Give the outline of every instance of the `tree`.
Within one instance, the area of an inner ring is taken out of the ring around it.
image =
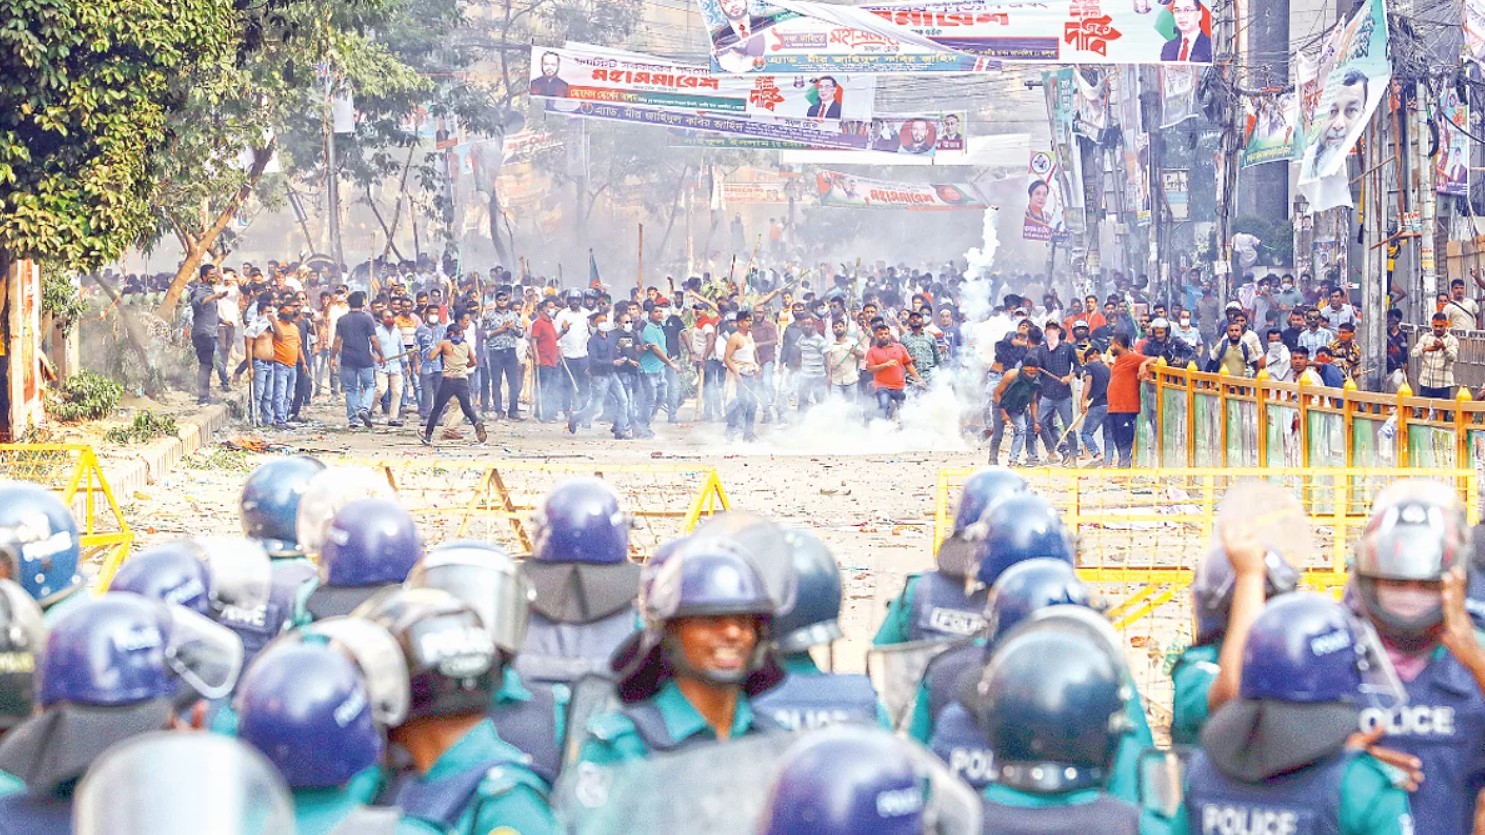
[[[153,152],[168,140],[170,117],[180,105],[191,74],[206,56],[232,52],[236,17],[230,0],[201,0],[183,3],[166,0],[0,0],[0,20],[4,21],[0,45],[0,276],[14,258],[28,258],[62,263],[76,270],[90,270],[118,256],[151,225],[149,206],[161,159]]]
[[[258,192],[276,155],[282,156],[281,167],[292,170],[300,160],[313,167],[325,118],[333,95],[350,90],[364,109],[377,101],[392,100],[429,87],[427,82],[370,35],[373,28],[406,13],[406,0],[269,0],[267,5],[244,10],[238,21],[239,60],[200,66],[187,103],[174,114],[175,141],[162,152],[162,178],[154,208],[161,227],[175,234],[187,254],[160,306],[161,316],[171,315],[184,288],[250,196]]]

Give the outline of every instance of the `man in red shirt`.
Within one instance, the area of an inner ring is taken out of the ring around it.
[[[885,323],[878,323],[874,328],[875,344],[866,352],[865,369],[873,375],[874,388],[878,404],[885,419],[892,419],[905,400],[906,377],[910,376],[918,384],[923,383],[914,366],[912,358],[904,346],[893,341],[890,329]]]
[[[546,298],[538,307],[537,317],[532,322],[529,332],[533,349],[536,355],[537,395],[535,406],[535,416],[541,423],[552,423],[557,421],[557,408],[555,400],[562,390],[562,382],[559,377],[557,334],[554,319],[557,303],[555,298]]]
[[[1132,467],[1132,453],[1135,434],[1135,422],[1140,412],[1140,382],[1148,378],[1148,368],[1155,361],[1132,350],[1128,334],[1116,330],[1111,337],[1110,352],[1114,357],[1107,390],[1108,413],[1107,418],[1111,438],[1117,451],[1117,463],[1113,453],[1106,450],[1109,466]]]

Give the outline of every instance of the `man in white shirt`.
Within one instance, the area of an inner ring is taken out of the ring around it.
[[[565,382],[562,398],[562,409],[570,417],[576,415],[586,403],[589,393],[589,384],[587,371],[588,355],[587,344],[590,334],[587,313],[582,307],[583,294],[577,290],[568,290],[565,299],[567,307],[559,312],[554,320],[560,357],[560,363],[566,370],[562,377]]]
[[[218,349],[215,355],[214,364],[222,391],[230,390],[227,368],[236,345],[237,333],[241,320],[239,279],[236,273],[229,268],[224,271],[219,290],[223,296],[216,301],[219,321],[218,332]]]
[[[1337,330],[1341,324],[1359,325],[1360,317],[1353,306],[1346,302],[1344,290],[1338,286],[1331,290],[1328,305],[1322,312],[1328,322],[1328,328],[1333,331]]]
[[[1478,303],[1474,300],[1465,297],[1466,288],[1463,279],[1456,278],[1450,283],[1451,298],[1441,311],[1448,317],[1449,329],[1473,330],[1478,328],[1479,310]]]

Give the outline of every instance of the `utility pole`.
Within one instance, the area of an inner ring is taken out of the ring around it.
[[[1382,215],[1385,199],[1383,170],[1387,154],[1391,151],[1387,134],[1391,118],[1385,107],[1378,107],[1364,136],[1363,173],[1362,181],[1363,197],[1361,207],[1363,215],[1362,253],[1362,334],[1358,334],[1362,356],[1362,378],[1356,382],[1368,391],[1381,391],[1386,355],[1385,320],[1385,297],[1386,233]]]
[[[1216,190],[1217,220],[1217,252],[1214,261],[1213,277],[1219,299],[1230,299],[1232,290],[1231,219],[1236,200],[1237,153],[1242,130],[1242,106],[1236,91],[1239,85],[1238,70],[1238,33],[1240,29],[1241,3],[1234,2],[1225,6],[1216,21],[1214,44],[1215,48],[1214,65],[1208,72],[1221,72],[1225,83],[1217,85],[1222,97],[1219,127],[1221,131]]]

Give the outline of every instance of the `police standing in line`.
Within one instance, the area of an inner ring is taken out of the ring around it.
[[[127,592],[116,592],[82,602],[52,625],[39,665],[35,691],[40,712],[10,730],[0,744],[0,769],[24,781],[24,789],[0,798],[0,831],[41,835],[70,832],[73,788],[90,764],[114,744],[147,732],[181,726],[200,698],[219,698],[231,690],[241,666],[241,644],[231,632],[188,610]],[[166,651],[177,645],[190,645],[190,655]]]
[[[733,540],[693,535],[667,559],[655,578],[645,602],[645,628],[621,645],[613,659],[621,708],[590,718],[579,764],[605,766],[645,757],[652,752],[674,751],[774,729],[778,726],[752,707],[751,700],[782,682],[784,672],[769,648],[775,605],[752,561]]]
[[[44,647],[47,631],[39,605],[17,582],[0,578],[0,740],[12,729],[30,717],[35,703],[34,682],[36,663]],[[15,776],[0,770],[0,796],[24,790],[24,782]]]
[[[526,765],[526,756],[502,740],[486,712],[501,683],[502,659],[479,614],[449,593],[433,588],[406,588],[389,591],[368,601],[355,614],[383,626],[399,641],[410,676],[412,698],[405,721],[389,730],[389,738],[410,757],[412,773],[395,785],[390,801],[405,815],[443,832],[508,832],[515,835],[555,831],[545,783]]]
[[[375,725],[368,687],[352,661],[325,644],[280,641],[263,652],[244,673],[235,697],[239,738],[261,751],[281,773],[293,795],[296,835],[327,835],[334,832],[394,833],[400,816],[393,810],[370,808],[382,780],[378,765],[384,746],[382,730]]]
[[[214,619],[238,634],[243,643],[248,663],[272,640],[290,627],[302,589],[316,577],[316,566],[306,555],[299,539],[297,520],[301,499],[315,476],[326,469],[321,462],[303,455],[273,460],[256,468],[244,485],[239,504],[244,536],[260,543],[271,559],[272,582],[267,600],[254,607],[226,606]]]
[[[325,541],[320,549],[316,578],[301,587],[293,621],[299,625],[324,618],[347,615],[368,599],[383,589],[401,584],[423,554],[422,540],[413,517],[398,501],[382,498],[354,499],[336,511]]]
[[[435,588],[449,593],[469,606],[479,617],[500,656],[503,671],[502,680],[489,705],[489,714],[501,739],[531,757],[531,768],[549,785],[554,785],[561,769],[569,694],[565,686],[538,682],[525,682],[513,663],[517,659],[527,629],[532,589],[520,566],[498,546],[473,541],[457,541],[434,547],[410,573],[406,582],[409,588]]]
[[[986,613],[987,628],[984,643],[970,643],[947,650],[932,661],[925,672],[913,718],[913,728],[927,727],[925,743],[949,767],[950,771],[976,789],[982,789],[992,780],[990,747],[970,711],[973,688],[994,645],[1037,608],[1059,605],[1088,606],[1089,593],[1069,563],[1047,558],[1035,558],[1015,564],[1002,573],[990,593]],[[932,721],[919,722],[920,716]]]
[[[1130,687],[1120,661],[1108,647],[1085,632],[1051,620],[1024,624],[997,644],[974,689],[972,710],[993,754],[992,781],[983,791],[984,833],[1016,835],[1023,833],[1100,833],[1104,835],[1134,835],[1142,831],[1140,808],[1105,792],[1121,740],[1130,731],[1126,711]]]
[[[1239,691],[1242,650],[1247,632],[1268,598],[1295,590],[1300,575],[1279,552],[1266,548],[1245,531],[1224,528],[1222,546],[1209,549],[1197,567],[1192,587],[1197,641],[1179,656],[1171,672],[1174,693],[1171,738],[1175,744],[1194,745],[1208,716]]]
[[[1063,526],[1060,516],[1045,500],[1031,494],[1010,496],[986,512],[979,527],[981,531],[974,545],[969,581],[991,590],[1006,571],[1023,561],[1045,559],[1059,561],[1071,568],[1075,563],[1075,545]],[[980,664],[985,636],[983,611],[975,614],[982,627],[931,661],[921,681],[909,733],[913,738],[925,743],[932,737],[933,723],[963,670]],[[984,596],[987,610],[993,591]],[[1052,579],[1054,583],[1065,577],[1065,572]],[[929,709],[923,710],[926,701]]]
[[[584,477],[563,481],[547,496],[535,518],[536,532],[532,557],[524,568],[536,591],[525,640],[515,666],[528,679],[568,684],[589,673],[609,674],[608,661],[615,649],[636,631],[638,620],[635,604],[641,568],[628,558],[630,524],[613,489],[599,479]]]
[[[889,724],[868,676],[822,671],[809,651],[814,647],[824,647],[830,654],[833,667],[832,643],[843,636],[838,620],[843,596],[839,565],[827,547],[814,534],[798,529],[784,530],[793,566],[797,588],[794,606],[773,620],[774,648],[787,675],[782,684],[756,698],[754,708],[772,718],[775,723],[789,730],[810,730],[844,722]]]
[[[1364,688],[1375,698],[1379,688],[1391,691],[1386,698],[1401,702],[1404,696],[1384,652],[1369,631],[1340,604],[1313,592],[1293,592],[1272,599],[1251,625],[1243,650],[1240,694],[1217,710],[1201,731],[1201,748],[1190,761],[1184,805],[1186,829],[1193,833],[1335,833],[1339,835],[1410,835],[1414,830],[1406,791],[1395,785],[1380,761],[1347,745],[1355,730]],[[1438,823],[1424,824],[1428,831],[1471,831],[1437,828]]]
[[[985,594],[966,592],[966,578],[975,566],[976,540],[984,534],[980,521],[986,510],[1003,498],[1030,492],[1025,480],[1007,468],[996,466],[979,471],[966,480],[955,516],[953,531],[938,547],[935,570],[909,576],[901,593],[890,603],[884,621],[873,639],[873,645],[881,646],[926,640],[963,638],[975,634],[983,625],[981,616]]]
[[[47,622],[51,623],[87,599],[84,582],[78,571],[80,555],[80,535],[73,515],[57,496],[37,485],[27,482],[0,482],[0,556],[4,561],[5,577],[16,581],[42,606]]]
[[[1410,798],[1417,833],[1466,833],[1472,830],[1477,797],[1485,779],[1485,650],[1464,605],[1467,582],[1463,565],[1470,555],[1464,509],[1452,491],[1441,491],[1437,483],[1408,480],[1391,484],[1378,495],[1373,516],[1356,547],[1350,593],[1367,620],[1374,626],[1408,694],[1405,706],[1370,706],[1361,711],[1361,730],[1381,735],[1380,744],[1420,759],[1424,779]]]

